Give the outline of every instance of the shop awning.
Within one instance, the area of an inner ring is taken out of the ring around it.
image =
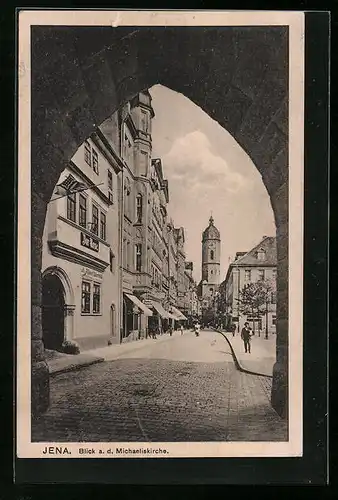
[[[172,306],[171,309],[172,309],[172,313],[175,317],[176,320],[187,320],[186,316],[180,311],[176,308]]]
[[[167,319],[170,317],[168,312],[163,308],[161,304],[153,300],[152,305],[154,308],[162,318]]]
[[[135,296],[134,295],[125,293],[126,297],[130,300],[147,316],[152,316],[153,314],[153,312]]]
[[[173,314],[169,312],[168,313],[168,318],[171,319],[177,320],[177,317]]]

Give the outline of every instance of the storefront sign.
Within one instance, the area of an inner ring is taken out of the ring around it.
[[[86,247],[97,252],[99,251],[99,241],[92,237],[85,234],[81,232],[81,245]]]
[[[82,268],[81,271],[81,275],[84,277],[102,280],[103,276],[103,274],[87,268]]]

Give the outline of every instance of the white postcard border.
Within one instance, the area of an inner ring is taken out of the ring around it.
[[[303,314],[303,230],[304,122],[304,12],[291,11],[179,11],[55,10],[22,10],[18,17],[18,171],[18,220],[17,289],[17,457],[22,458],[127,458],[230,457],[263,457],[302,456],[303,427],[302,416],[303,382],[302,378]],[[31,231],[30,208],[31,204],[30,175],[30,110],[31,100],[30,77],[30,25],[103,26],[213,26],[257,26],[288,25],[290,54],[289,61],[289,273],[289,442],[209,442],[145,443],[31,443],[30,385],[31,381],[31,310],[30,241]],[[55,447],[65,449],[71,453],[55,453]],[[120,447],[132,452],[116,453]],[[46,448],[52,447],[52,451],[44,454]],[[80,449],[87,449],[87,453],[80,453]],[[108,453],[109,448],[116,452]]]

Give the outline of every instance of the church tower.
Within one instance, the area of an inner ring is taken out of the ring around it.
[[[213,298],[218,289],[220,282],[220,248],[221,246],[220,231],[215,227],[212,215],[209,220],[209,226],[204,231],[202,235],[202,271],[201,292],[201,296],[204,306],[210,305]]]

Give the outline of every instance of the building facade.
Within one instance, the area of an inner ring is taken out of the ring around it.
[[[199,305],[199,301],[197,293],[197,285],[193,277],[193,262],[188,260],[185,264],[185,284],[184,282],[185,293],[184,308],[183,306],[182,311],[189,321],[189,324],[198,319],[200,315]]]
[[[82,350],[119,341],[119,208],[118,197],[121,167],[118,157],[115,157],[104,136],[98,131],[89,138],[76,152],[70,163],[61,175],[48,206],[43,238],[42,265],[42,316],[44,344],[46,348],[60,350],[64,342],[75,342]],[[71,190],[72,185],[75,192],[67,195]]]
[[[262,240],[253,249],[248,252],[237,252],[235,259],[229,266],[225,279],[220,286],[220,303],[221,311],[225,313],[227,326],[228,328],[231,323],[235,323],[239,332],[247,320],[254,331],[260,331],[270,333],[275,333],[276,329],[276,286],[277,264],[276,238],[264,236]],[[252,283],[256,283],[261,281],[269,284],[271,291],[267,296],[266,302],[262,307],[262,312],[259,314],[243,314],[240,303],[241,295],[240,293],[247,284]]]
[[[123,208],[122,235],[122,290],[123,294],[121,332],[122,342],[147,337],[150,333],[166,331],[176,320],[185,318],[178,309],[171,310],[177,306],[178,290],[177,266],[178,254],[174,227],[168,215],[169,191],[168,181],[165,179],[161,159],[152,159],[152,147],[151,124],[154,113],[149,92],[145,91],[139,94],[121,110],[121,154],[124,165],[122,202]]]
[[[43,239],[42,265],[43,279],[43,303],[42,316],[45,348],[62,350],[65,342],[71,342],[83,350],[147,337],[152,330],[162,332],[186,319],[183,310],[190,314],[197,309],[192,277],[186,271],[184,227],[176,228],[168,213],[169,186],[164,174],[161,159],[152,159],[152,146],[151,125],[154,113],[149,92],[144,90],[110,117],[82,144],[59,179],[48,207]]]

